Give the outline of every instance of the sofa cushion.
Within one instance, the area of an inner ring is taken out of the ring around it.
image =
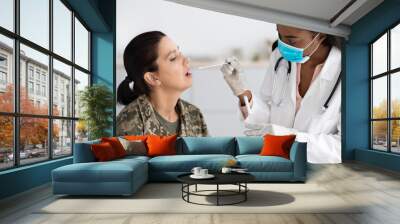
[[[253,154],[258,154],[260,153],[263,146],[263,137],[261,136],[242,136],[240,137],[236,137],[237,146],[236,149],[236,155]]]
[[[236,159],[230,155],[221,155],[209,154],[207,155],[184,155],[164,156],[154,157],[149,160],[149,170],[153,172],[156,171],[171,172],[169,171],[180,172],[191,172],[192,167],[202,167],[208,169],[213,172],[219,171],[227,162],[227,161],[231,159]]]
[[[177,140],[177,154],[191,155],[210,154],[219,154],[234,155],[235,151],[235,139],[232,137],[183,137]]]
[[[115,160],[112,161],[115,162],[121,162],[132,163],[136,163],[133,161],[137,161],[148,162],[148,160],[151,158],[146,156],[130,155],[130,156],[126,156],[126,157]]]
[[[124,159],[118,160],[104,162],[79,163],[67,165],[56,169],[52,171],[53,181],[62,182],[128,182],[132,181],[133,172],[139,173],[144,176],[147,176],[147,163],[139,159]]]
[[[97,140],[89,141],[85,142],[75,143],[75,146],[73,156],[73,162],[76,163],[94,162],[97,160],[96,159],[92,151],[91,150],[91,145],[94,144],[98,144],[101,142],[98,138]]]
[[[270,156],[250,155],[239,155],[235,157],[238,161],[241,168],[247,168],[249,172],[292,172],[293,170],[293,163],[289,160],[282,157],[274,156]]]
[[[120,182],[124,182],[131,181],[132,171],[133,171],[132,167],[122,163],[100,162],[96,163],[84,163],[72,164],[53,170],[53,181],[64,182]]]

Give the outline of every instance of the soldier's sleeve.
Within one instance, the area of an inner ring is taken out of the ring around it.
[[[205,120],[201,112],[199,110],[199,114],[201,126],[201,135],[204,137],[209,136],[207,125],[206,126]]]
[[[116,127],[116,132],[117,136],[132,135],[143,135],[143,121],[141,117],[140,112],[137,108],[129,108],[129,109],[121,111],[121,113],[117,116]]]

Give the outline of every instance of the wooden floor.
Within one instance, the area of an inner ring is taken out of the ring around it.
[[[155,224],[160,223],[181,224],[205,224],[209,223],[214,224],[225,223],[232,224],[243,223],[247,224],[260,223],[302,223],[306,224],[319,223],[359,223],[400,224],[400,174],[391,172],[357,163],[345,163],[338,165],[311,165],[308,174],[308,182],[319,184],[347,201],[362,201],[368,204],[361,213],[353,214],[235,214],[122,214],[39,214],[33,213],[36,209],[54,200],[49,185],[39,187],[31,191],[0,201],[0,223],[10,224],[15,223],[40,224],[61,223],[84,223],[127,224],[131,223],[144,224]]]

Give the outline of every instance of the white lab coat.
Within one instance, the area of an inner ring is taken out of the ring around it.
[[[333,89],[341,70],[341,52],[337,47],[332,47],[320,73],[311,84],[301,102],[298,112],[296,114],[296,72],[297,68],[296,63],[292,63],[291,68],[291,73],[287,77],[287,71],[288,63],[284,59],[280,63],[277,72],[273,71],[276,62],[281,56],[277,49],[272,53],[269,67],[261,88],[260,94],[253,96],[251,111],[249,115],[244,119],[245,127],[252,129],[249,133],[257,133],[254,127],[259,128],[261,123],[265,128],[256,135],[268,133],[277,135],[288,134],[292,133],[297,134],[297,141],[307,141],[307,152],[308,162],[313,163],[341,163],[341,84],[339,84],[329,103],[329,107],[324,111],[322,107]],[[275,89],[272,93],[273,80],[275,76]],[[277,103],[282,99],[282,103],[279,107]],[[287,83],[286,91],[283,90]],[[271,101],[276,103],[267,103]]]

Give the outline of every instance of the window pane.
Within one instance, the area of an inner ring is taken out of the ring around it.
[[[49,102],[48,91],[48,63],[49,59],[48,56],[21,44],[20,80],[21,84],[20,93],[20,108],[22,113],[29,114],[33,114],[48,115],[48,106]]]
[[[20,164],[26,164],[48,159],[49,158],[48,149],[48,119],[38,118],[21,117],[20,120]]]
[[[86,122],[83,120],[77,120],[79,121],[75,121],[75,143],[82,142],[84,142],[88,140],[88,131]]]
[[[400,76],[400,72],[398,72],[396,73],[391,75],[391,116],[400,118]]]
[[[372,124],[372,129],[373,135],[372,133],[373,145],[373,149],[385,151],[387,151],[387,121],[373,121]]]
[[[372,118],[387,118],[387,78],[386,76],[378,78],[372,81],[373,86],[373,91],[372,95],[373,99],[372,98],[373,108],[373,113]]]
[[[42,46],[43,47],[48,48],[49,42],[49,0],[20,0],[20,31],[22,36]]]
[[[0,166],[0,170],[3,169],[7,168],[12,167],[14,163],[13,148],[13,118],[9,116],[0,116]]]
[[[372,59],[373,75],[381,74],[382,73],[387,71],[387,34],[385,34],[375,42],[372,46],[373,50],[372,54]]]
[[[75,63],[86,69],[89,69],[89,33],[86,29],[80,22],[76,17],[75,19]]]
[[[58,157],[72,154],[72,121],[70,120],[54,120],[53,123],[53,157]]]
[[[72,85],[71,66],[65,64],[59,61],[54,59],[53,62],[53,93],[52,91],[53,97],[53,115],[67,117],[72,117]]]
[[[1,35],[0,36],[0,111],[5,112],[14,112],[14,89],[13,56],[13,40]]]
[[[391,142],[392,140],[391,148],[391,152],[393,152],[400,153],[400,120],[394,120],[392,121],[391,122]]]
[[[71,20],[72,16],[72,12],[59,0],[53,0],[53,18],[54,16],[53,25],[53,51],[58,54],[66,58],[67,59],[71,60],[71,54],[72,42],[71,44],[72,27]]]
[[[11,31],[15,30],[13,28],[13,21],[14,13],[13,0],[1,0],[0,3],[0,26],[9,30]]]
[[[400,66],[400,24],[391,30],[391,69],[399,68]]]
[[[75,69],[75,117],[79,117],[81,113],[80,100],[80,94],[85,88],[85,87],[89,85],[89,75],[80,71],[81,70]]]

